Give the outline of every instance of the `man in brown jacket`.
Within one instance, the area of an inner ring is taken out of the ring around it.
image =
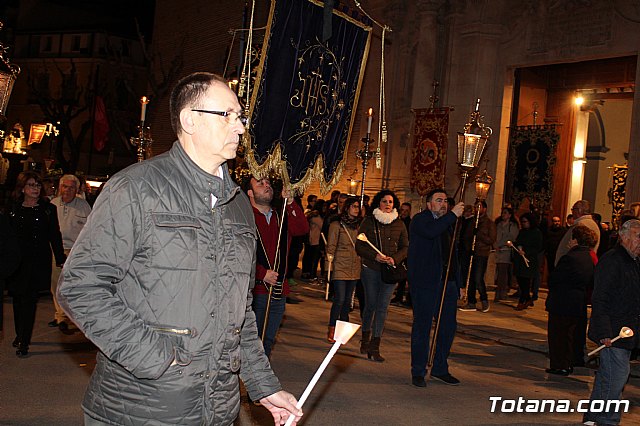
[[[477,227],[468,226],[463,237],[471,248],[474,232],[476,235],[475,245],[472,255],[472,264],[467,291],[467,304],[459,309],[462,311],[475,311],[477,302],[476,295],[476,289],[480,295],[480,300],[482,305],[480,311],[487,313],[490,308],[484,278],[487,268],[490,251],[496,239],[496,228],[495,224],[487,215],[487,205],[485,201],[478,201],[477,206],[478,210]]]

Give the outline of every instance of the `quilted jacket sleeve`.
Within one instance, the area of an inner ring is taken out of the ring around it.
[[[64,267],[57,294],[59,303],[80,329],[107,357],[121,365],[138,378],[153,379],[160,377],[175,359],[180,360],[181,349],[175,347],[170,338],[159,334],[143,322],[136,312],[125,304],[118,296],[118,285],[125,277],[136,255],[144,224],[140,198],[136,190],[126,176],[115,176],[106,186],[96,202],[94,209],[77,239],[72,252]]]

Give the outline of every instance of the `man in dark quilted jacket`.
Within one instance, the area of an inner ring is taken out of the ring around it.
[[[58,290],[59,303],[75,323],[100,350],[84,399],[85,425],[231,425],[239,412],[239,378],[243,381],[250,397],[270,411],[277,425],[285,423],[290,414],[301,416],[294,397],[282,389],[270,366],[258,336],[254,314],[251,308],[255,266],[256,232],[251,206],[246,196],[230,178],[226,162],[234,157],[246,122],[236,96],[221,77],[208,73],[194,73],[182,79],[173,90],[170,100],[171,125],[179,138],[170,151],[131,166],[112,177],[102,191],[66,262]]]

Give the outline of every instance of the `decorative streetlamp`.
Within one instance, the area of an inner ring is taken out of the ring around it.
[[[138,137],[130,137],[130,143],[137,148],[137,161],[141,162],[151,157],[152,155],[152,145],[153,141],[151,134],[150,127],[145,126],[147,104],[149,103],[149,98],[143,96],[140,101],[142,106],[141,109],[140,124],[138,127]]]
[[[459,201],[463,201],[466,183],[470,173],[477,168],[486,146],[492,133],[492,129],[482,123],[482,117],[479,111],[480,99],[477,99],[475,109],[470,115],[469,121],[465,125],[462,133],[458,133],[457,142],[458,165],[461,173],[460,194]],[[449,278],[454,251],[455,243],[458,234],[460,221],[457,220],[451,242],[449,252],[448,262],[444,279],[439,308],[436,318],[434,330],[431,340],[427,369],[426,380],[429,380],[433,366],[436,348],[436,344],[440,323],[446,290]],[[485,198],[490,186],[492,179],[484,171],[483,175],[480,175],[476,181],[476,189],[478,194],[484,193]],[[485,174],[487,179],[481,177]],[[488,184],[487,183],[488,179],[491,179]],[[477,216],[476,218],[476,228],[477,226]]]
[[[2,126],[6,120],[5,114],[8,101],[12,91],[14,83],[20,71],[20,67],[11,63],[7,55],[8,47],[5,47],[0,41],[0,126]],[[2,129],[0,129],[0,137],[3,137],[4,133]],[[3,23],[0,20],[0,31],[3,27]]]

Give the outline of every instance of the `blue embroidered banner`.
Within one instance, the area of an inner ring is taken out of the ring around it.
[[[314,179],[319,179],[321,191],[325,194],[339,180],[353,123],[353,113],[357,104],[370,42],[371,26],[362,23],[361,17],[353,17],[343,8],[332,10],[332,37],[323,43],[323,3],[309,0],[273,0],[264,48],[250,105],[251,122],[248,134],[244,139],[246,151],[245,158],[254,176],[266,176],[271,171],[277,173],[286,185],[301,192]]]

